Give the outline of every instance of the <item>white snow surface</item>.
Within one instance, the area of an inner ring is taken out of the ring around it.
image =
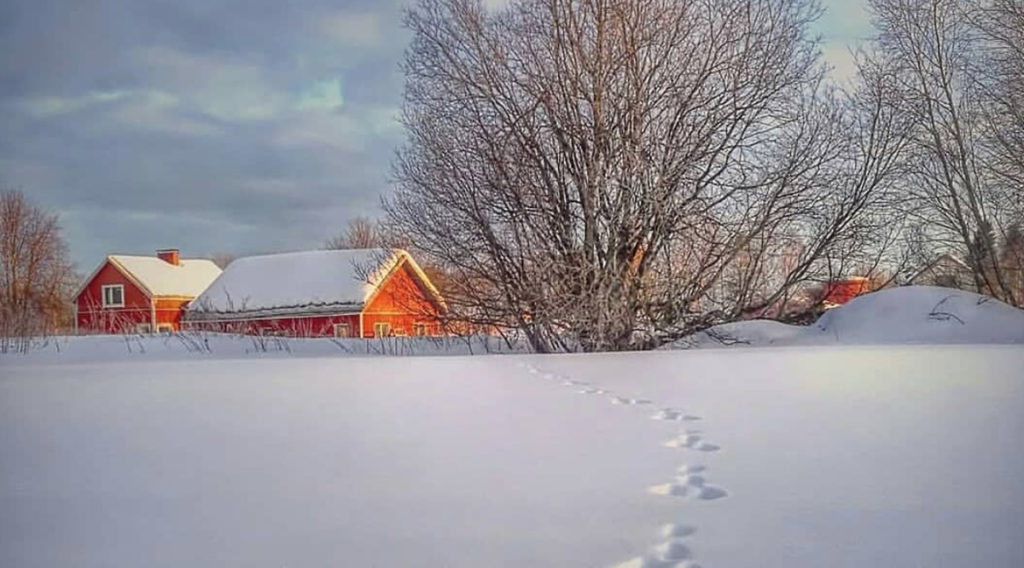
[[[482,339],[308,340],[204,334],[75,337],[40,342],[28,355],[0,355],[0,566],[255,566],[761,568],[961,567],[1018,568],[1024,565],[1024,350],[1020,312],[997,302],[947,289],[903,288],[862,296],[803,329],[771,322],[742,322],[723,329],[751,345],[789,345],[772,349],[664,351],[620,354],[463,356],[509,349]],[[379,354],[445,354],[449,357],[383,357]],[[722,345],[705,334],[694,345]]]
[[[910,286],[883,290],[857,297],[848,303],[824,313],[813,326],[794,326],[772,321],[758,320],[725,324],[684,339],[665,348],[717,347],[722,346],[873,345],[898,344],[1024,344],[1024,311],[991,298],[965,291],[925,286]]]
[[[170,296],[195,297],[201,294],[221,273],[221,269],[212,261],[204,259],[181,259],[178,265],[173,265],[159,258],[148,256],[110,255],[108,258],[125,269],[134,278],[155,296]]]
[[[0,566],[219,566],[586,567],[623,566],[711,568],[1016,567],[1024,566],[1024,496],[1024,348],[1013,346],[859,346],[547,356],[407,357],[236,359],[164,359],[120,353],[92,363],[25,357],[0,357]]]
[[[317,250],[255,256],[240,258],[232,262],[224,271],[189,307],[190,312],[219,312],[223,313],[265,311],[283,308],[306,307],[347,307],[356,313],[375,291],[382,278],[398,259],[411,259],[404,251],[380,249],[358,250]]]

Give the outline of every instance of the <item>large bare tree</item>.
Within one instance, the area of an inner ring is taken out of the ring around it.
[[[885,245],[876,235],[888,223],[877,214],[893,164],[889,158],[902,139],[899,115],[878,104],[878,86],[846,96],[824,85],[817,45],[805,31],[819,11],[813,0],[515,0],[500,10],[487,10],[476,0],[421,0],[406,18],[414,37],[405,59],[406,86],[403,119],[409,138],[394,164],[398,190],[385,204],[389,226],[451,275],[446,292],[452,316],[479,324],[519,328],[536,350],[645,348],[716,323],[755,313],[786,299],[798,283],[838,274],[864,262],[865,253]]]
[[[66,322],[74,276],[68,257],[67,246],[61,235],[57,216],[43,210],[28,201],[20,191],[4,191],[0,196],[0,352],[27,347],[30,338],[51,333]]]

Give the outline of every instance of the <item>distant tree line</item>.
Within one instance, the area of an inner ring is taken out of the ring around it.
[[[413,38],[403,63],[406,82],[402,119],[409,138],[394,162],[397,191],[385,201],[386,226],[448,275],[445,293],[455,318],[520,330],[536,350],[614,350],[652,347],[715,324],[743,318],[791,302],[805,285],[847,275],[897,274],[917,258],[952,252],[971,266],[975,289],[1019,306],[1024,302],[1021,279],[1021,222],[1024,209],[1024,9],[1021,0],[870,0],[878,34],[858,55],[858,75],[850,88],[831,83],[817,43],[807,30],[821,12],[814,0],[594,0],[514,0],[494,10],[475,0],[420,0],[405,17]]]

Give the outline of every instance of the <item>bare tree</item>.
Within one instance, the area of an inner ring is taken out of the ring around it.
[[[859,265],[883,221],[876,213],[894,163],[886,157],[902,139],[898,115],[880,106],[870,88],[846,97],[823,84],[816,42],[807,38],[806,27],[819,13],[813,0],[611,0],[607,1],[519,0],[492,12],[472,0],[421,0],[406,18],[414,36],[403,67],[407,78],[403,119],[410,139],[394,164],[398,190],[385,204],[389,226],[449,273],[447,299],[453,314],[473,323],[519,328],[537,351],[580,348],[588,350],[648,347],[719,322],[735,319],[784,299],[796,285]]]
[[[360,216],[349,220],[344,232],[327,240],[322,248],[329,249],[368,249],[382,246],[382,240],[381,233],[376,223],[365,217]]]
[[[67,323],[74,276],[68,257],[67,246],[61,235],[57,216],[48,213],[27,201],[21,192],[11,190],[0,193],[0,352],[27,348],[29,338],[49,334]]]
[[[912,143],[903,156],[906,165],[905,210],[916,223],[920,240],[936,252],[950,252],[966,260],[973,272],[975,289],[1020,306],[1024,299],[1014,292],[1010,276],[997,256],[997,242],[1019,217],[1019,204],[1024,188],[1020,154],[1024,123],[1020,109],[1021,69],[1020,61],[1021,9],[1019,0],[871,0],[879,35],[869,54],[862,59],[862,65],[881,70],[896,89],[886,103],[911,117]]]
[[[221,269],[225,269],[228,265],[236,259],[236,255],[234,253],[226,252],[214,252],[209,255],[208,258]]]

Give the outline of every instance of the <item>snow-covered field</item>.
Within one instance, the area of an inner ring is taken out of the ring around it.
[[[878,345],[689,350],[621,354],[412,357],[347,356],[333,343],[297,344],[272,356],[238,339],[238,349],[201,353],[182,348],[127,349],[122,338],[90,338],[66,342],[62,349],[0,359],[0,566],[65,566],[692,567],[1024,567],[1024,345]]]
[[[0,375],[0,566],[608,566],[649,555],[649,566],[676,566],[684,559],[708,567],[1023,566],[1024,528],[1024,350],[1012,347],[919,347],[685,351],[614,355],[162,361],[79,364],[2,364]]]

